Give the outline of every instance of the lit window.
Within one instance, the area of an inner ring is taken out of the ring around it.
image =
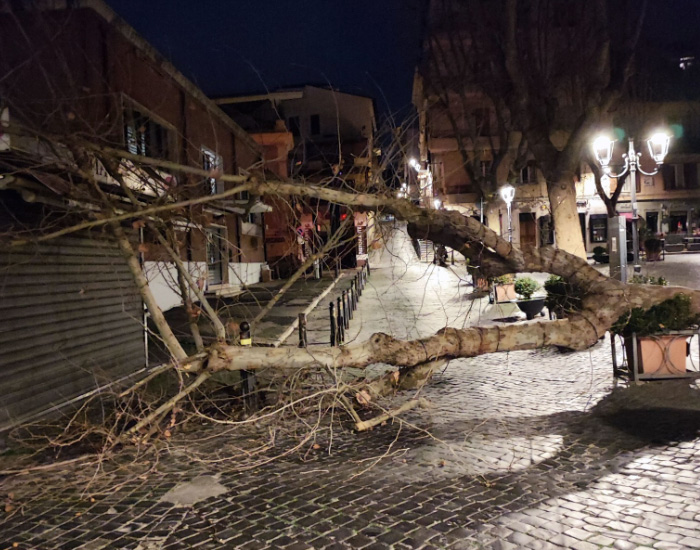
[[[686,70],[693,66],[695,63],[695,57],[693,56],[688,56],[684,57],[680,58],[679,66],[682,70]]]
[[[607,242],[607,215],[591,215],[590,220],[590,226],[591,242],[598,243]]]

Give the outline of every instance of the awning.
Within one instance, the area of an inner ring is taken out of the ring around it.
[[[247,213],[264,213],[273,211],[272,207],[257,200],[248,210],[247,204],[248,205],[247,201],[228,201],[211,201],[210,206],[228,212],[243,215]]]

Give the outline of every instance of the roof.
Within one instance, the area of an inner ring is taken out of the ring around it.
[[[244,130],[219,108],[217,104],[204,94],[204,92],[185,76],[134,29],[102,0],[36,0],[23,9],[31,10],[50,11],[55,10],[90,9],[102,18],[155,63],[162,70],[194,97],[214,116],[222,122],[242,141],[252,149],[259,153],[261,149],[248,133]],[[10,0],[0,0],[0,13],[11,13],[14,2]]]
[[[374,102],[373,97],[357,94],[353,94],[341,91],[328,86],[304,85],[303,86],[287,87],[262,93],[226,96],[215,98],[214,102],[219,105],[251,102],[267,100],[274,101],[282,101],[302,98],[307,89],[314,89],[326,92],[339,94],[366,99]]]

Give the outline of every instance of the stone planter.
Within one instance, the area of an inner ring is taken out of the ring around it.
[[[686,369],[686,359],[688,347],[688,339],[686,335],[661,334],[638,337],[625,337],[625,345],[627,360],[634,380],[661,378],[675,378],[687,376]],[[636,344],[636,366],[634,353]]]
[[[532,320],[537,315],[541,313],[544,307],[545,299],[544,297],[540,297],[536,298],[532,298],[527,300],[517,300],[516,303],[521,311],[525,313],[528,320]]]
[[[496,303],[503,302],[513,301],[517,299],[517,295],[515,291],[515,287],[514,283],[503,285],[494,285],[494,295]]]

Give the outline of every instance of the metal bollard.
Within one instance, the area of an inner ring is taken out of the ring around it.
[[[349,330],[349,324],[351,313],[350,315],[348,300],[347,291],[343,290],[342,293],[343,312],[344,316],[344,328]]]
[[[353,286],[351,281],[351,285],[347,292],[348,300],[348,315],[350,320],[352,320],[354,316],[354,313],[353,313],[355,309],[353,295]]]
[[[353,311],[357,309],[357,296],[356,281],[353,279],[351,282],[351,301],[352,309]]]
[[[367,271],[367,278],[369,278],[370,274],[370,267],[369,260],[366,260],[365,266]]]
[[[337,334],[336,317],[334,309],[334,303],[331,301],[329,305],[330,319],[330,343],[331,347],[335,347],[337,344]]]
[[[344,314],[343,316],[341,297],[337,297],[337,313],[338,317],[337,322],[338,336],[337,340],[339,345],[344,343]]]
[[[303,348],[307,347],[307,321],[305,313],[299,313],[298,319],[299,339],[299,346],[297,347]]]
[[[355,280],[356,287],[358,291],[358,298],[361,297],[362,293],[362,288],[360,275],[356,273]]]
[[[256,389],[256,383],[254,371],[241,370],[240,373],[244,400],[247,408],[250,410],[254,410],[258,408],[258,395]],[[245,321],[240,323],[240,345],[243,347],[252,347],[252,340],[250,326],[248,322]]]

